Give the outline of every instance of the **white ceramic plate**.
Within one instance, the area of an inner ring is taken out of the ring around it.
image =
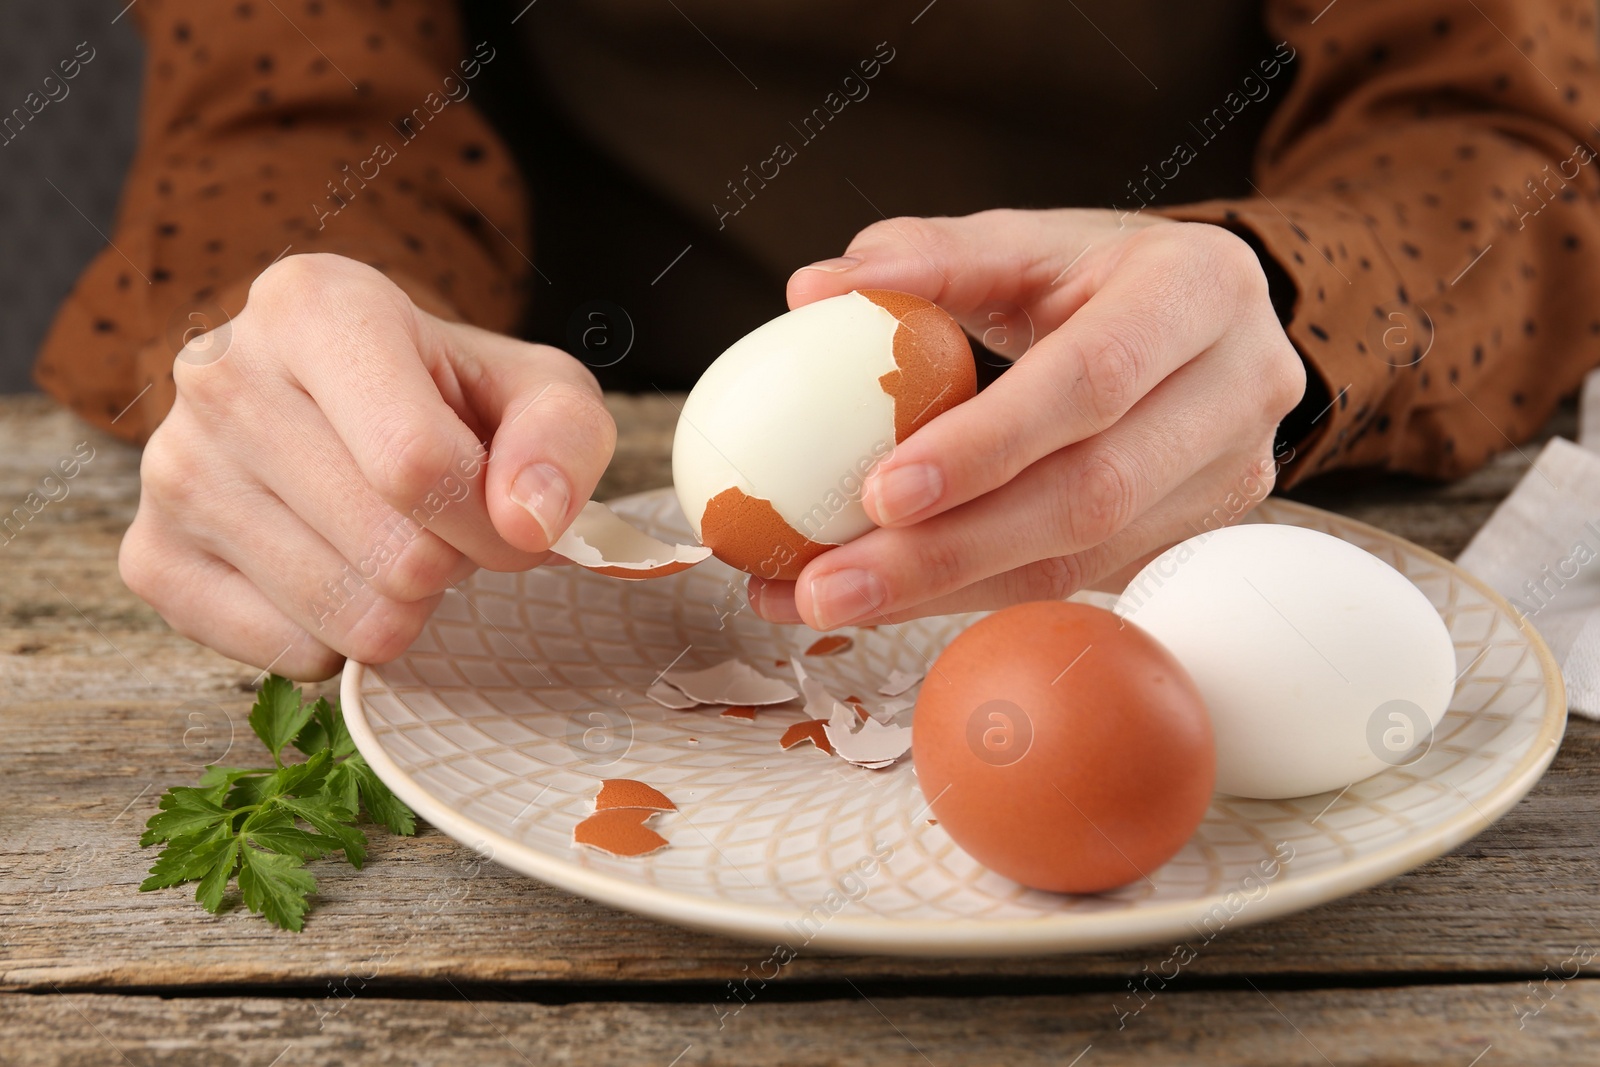
[[[1338,898],[1405,872],[1479,833],[1533,787],[1557,749],[1567,715],[1560,674],[1546,646],[1499,596],[1440,557],[1374,528],[1292,502],[1268,501],[1255,517],[1323,530],[1369,550],[1401,570],[1425,592],[1450,627],[1462,674],[1449,712],[1424,757],[1333,794],[1270,803],[1218,797],[1192,841],[1147,880],[1096,897],[1055,895],[1024,888],[972,862],[928,816],[909,759],[883,772],[857,769],[805,745],[783,752],[777,738],[804,715],[796,704],[762,711],[753,723],[721,718],[716,708],[673,712],[645,699],[643,692],[667,665],[708,666],[733,655],[778,678],[793,676],[774,662],[794,658],[818,636],[806,628],[768,625],[742,606],[742,576],[714,560],[670,578],[627,583],[564,566],[511,575],[481,572],[445,599],[409,652],[382,667],[348,664],[341,684],[344,712],[359,749],[385,782],[431,824],[506,866],[593,900],[691,927],[790,947],[916,955],[1013,955],[1113,949],[1167,938],[1189,941]],[[892,669],[920,671],[975,615],[856,631],[850,651],[804,662],[837,695],[870,696]],[[654,819],[671,846],[643,859],[615,859],[570,844],[573,825],[590,812],[601,779],[636,778],[663,790],[681,809]],[[691,539],[670,490],[615,501],[616,510],[670,539]]]

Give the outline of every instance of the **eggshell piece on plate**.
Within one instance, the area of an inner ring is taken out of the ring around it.
[[[954,842],[989,869],[1036,889],[1080,893],[1101,892],[1147,876],[1173,856],[1197,829],[1209,805],[1217,765],[1209,719],[1199,692],[1177,659],[1148,634],[1105,610],[1082,604],[1049,601],[1014,605],[977,621],[945,647],[924,681],[916,705],[913,749],[919,787]]]
[[[805,703],[804,711],[811,719],[824,719],[831,714],[835,699],[820,680],[810,675],[805,669],[799,658],[792,661],[791,665]]]
[[[817,657],[838,654],[849,650],[854,644],[853,638],[845,635],[826,635],[817,639],[805,651],[803,655]]]
[[[643,808],[609,808],[590,815],[576,825],[573,832],[573,844],[590,847],[616,857],[632,858],[648,855],[669,846],[668,840],[644,824],[658,812]]]
[[[815,302],[769,321],[732,345],[704,373],[686,400],[675,434],[672,460],[675,491],[695,534],[724,562],[762,578],[792,580],[819,553],[860,536],[873,527],[860,503],[863,480],[898,442],[929,420],[976,394],[975,366],[964,333],[947,313],[920,297],[883,290],[863,290]]]
[[[674,686],[665,681],[657,681],[646,690],[646,696],[653,701],[665,707],[676,710],[686,710],[700,706],[703,702],[687,696]]]
[[[738,705],[725,708],[721,713],[721,717],[749,721],[753,721],[756,717],[756,708],[748,705]]]
[[[818,748],[831,755],[833,748],[826,731],[828,720],[812,719],[796,723],[787,728],[780,740],[781,749],[788,750],[806,741],[810,741]]]
[[[634,527],[601,503],[592,500],[586,503],[573,523],[551,547],[551,551],[588,570],[608,576],[631,580],[638,580],[661,577],[683,571],[710,557],[711,550],[702,546],[668,544]]]
[[[677,811],[676,805],[661,792],[648,784],[631,779],[609,779],[603,781],[594,803],[597,811],[615,808],[634,808],[661,811]]]
[[[697,670],[671,669],[664,673],[663,679],[687,697],[701,703],[735,705],[766,705],[786,702],[799,695],[787,683],[764,676],[748,665],[736,659],[730,659],[713,667]]]
[[[897,698],[882,702],[867,709],[872,718],[883,723],[891,722],[900,712],[912,708],[915,702],[911,699]]]
[[[918,684],[924,676],[922,672],[907,672],[893,669],[884,683],[878,687],[878,693],[887,697],[898,697]]]
[[[823,729],[835,753],[848,762],[869,769],[878,769],[888,766],[903,757],[912,747],[913,733],[911,728],[885,724],[866,716],[861,707],[839,704]]]

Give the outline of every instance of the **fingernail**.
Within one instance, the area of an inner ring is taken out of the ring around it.
[[[752,577],[747,584],[747,596],[755,612],[766,621],[777,623],[798,623],[802,621],[791,592],[787,595],[772,592],[768,583],[757,577]]]
[[[930,464],[914,463],[880,472],[871,482],[873,502],[880,524],[890,525],[904,521],[934,505],[942,493],[945,482],[939,469]]]
[[[550,464],[536,463],[523,468],[515,477],[510,487],[509,494],[513,502],[526,509],[539,524],[546,535],[547,543],[553,543],[563,528],[571,500],[571,493],[564,475]]]
[[[841,273],[860,265],[862,261],[859,257],[847,255],[839,257],[818,261],[801,268],[797,272],[811,270],[821,271],[831,273]]]
[[[888,599],[882,580],[870,572],[858,569],[848,569],[818,576],[810,581],[810,590],[816,626],[820,629],[831,629],[874,613]]]

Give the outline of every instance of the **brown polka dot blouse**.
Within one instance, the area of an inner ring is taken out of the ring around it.
[[[709,0],[679,6],[617,0],[592,7],[510,4],[466,28],[452,4],[418,0],[143,0],[130,11],[148,45],[139,150],[110,240],[61,308],[35,367],[38,384],[93,423],[143,441],[172,404],[171,361],[188,336],[239,312],[255,275],[284,254],[338,252],[384,269],[432,312],[510,332],[552,295],[532,269],[536,237],[606,222],[604,209],[576,222],[514,158],[562,167],[562,154],[488,118],[475,91],[485,66],[542,85],[538,105],[589,144],[653,204],[692,222],[694,251],[653,290],[646,284],[688,240],[634,250],[624,235],[596,256],[655,295],[693,283],[699,257],[735,255],[775,294],[788,270],[839,251],[851,233],[884,214],[952,214],[996,206],[1144,208],[1236,229],[1266,257],[1286,332],[1306,360],[1314,387],[1289,424],[1294,452],[1285,483],[1334,467],[1371,466],[1451,478],[1534,431],[1600,358],[1600,104],[1594,4],[1568,0],[1238,0],[1189,8],[1156,0],[872,5],[849,17],[794,0],[765,5]],[[751,185],[747,169],[774,157],[774,141],[794,149],[779,177]],[[715,307],[717,292],[683,292]]]

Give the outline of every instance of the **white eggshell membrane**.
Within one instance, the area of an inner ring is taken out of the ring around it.
[[[1264,799],[1295,797],[1339,789],[1391,767],[1372,742],[1372,722],[1386,703],[1402,699],[1416,705],[1434,728],[1445,714],[1454,691],[1456,657],[1448,629],[1425,595],[1395,569],[1360,548],[1323,533],[1285,525],[1250,524],[1202,534],[1166,551],[1131,581],[1114,609],[1164,644],[1191,674],[1210,712],[1217,751],[1217,789],[1225,794]]]
[[[698,537],[707,501],[731,488],[768,501],[787,524],[815,543],[843,544],[873,527],[860,503],[861,473],[889,454],[895,443],[894,401],[878,380],[898,368],[893,357],[893,337],[900,323],[889,311],[856,292],[819,301],[773,319],[735,343],[710,366],[691,391],[678,421],[672,452],[673,482],[683,509]]]

